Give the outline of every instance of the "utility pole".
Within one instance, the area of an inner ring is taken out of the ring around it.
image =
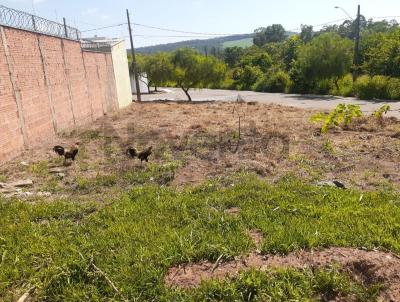
[[[353,80],[356,80],[358,76],[359,62],[360,41],[360,5],[358,5],[357,17],[356,21],[355,38],[354,60]]]
[[[134,74],[135,82],[136,86],[137,100],[139,102],[141,102],[141,96],[139,80],[139,73],[138,73],[136,60],[134,47],[133,40],[131,25],[130,20],[129,10],[128,9],[126,10],[127,14],[128,25],[129,31],[131,48],[132,62],[132,63],[131,67]]]

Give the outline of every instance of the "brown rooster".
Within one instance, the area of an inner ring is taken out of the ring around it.
[[[70,160],[75,161],[75,159],[79,151],[79,142],[76,142],[71,148],[67,149],[61,146],[54,146],[53,151],[59,155],[60,156],[64,156],[64,165],[66,165],[67,159],[72,159]]]
[[[137,154],[138,158],[142,161],[141,162],[145,161],[148,162],[148,159],[149,157],[152,153],[152,149],[153,147],[151,146]]]

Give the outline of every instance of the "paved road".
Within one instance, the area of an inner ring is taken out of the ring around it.
[[[362,111],[366,114],[371,113],[384,104],[388,104],[391,106],[391,110],[387,115],[400,118],[400,101],[364,101],[353,98],[347,98],[332,96],[297,95],[293,94],[269,93],[261,93],[249,91],[215,90],[209,89],[195,89],[190,91],[193,101],[205,101],[209,100],[226,101],[235,101],[239,93],[245,101],[257,101],[263,103],[273,103],[302,108],[328,110],[335,108],[337,104],[343,103],[350,104],[357,104],[361,106]],[[147,101],[158,100],[186,100],[187,98],[181,89],[175,88],[168,88],[162,93],[147,95],[143,95],[143,100]]]

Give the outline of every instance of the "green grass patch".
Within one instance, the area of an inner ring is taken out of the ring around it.
[[[246,39],[242,39],[233,41],[229,41],[225,42],[222,44],[223,48],[234,47],[240,47],[244,48],[253,46],[253,38],[244,38]]]
[[[376,301],[381,286],[377,285],[366,287],[354,281],[348,275],[341,273],[336,267],[332,267],[322,270],[318,270],[312,271],[307,269],[303,270],[271,270],[262,272],[254,270],[240,273],[238,277],[233,280],[227,279],[223,281],[211,281],[203,283],[199,289],[195,291],[181,291],[179,296],[175,291],[171,293],[170,301],[224,301],[228,302],[233,301],[326,301],[332,301],[337,297],[351,297],[353,301]]]
[[[312,301],[321,295],[332,292],[366,297],[364,301],[373,301],[374,289],[363,288],[335,270],[315,272],[306,271],[246,272],[233,281],[210,282],[195,291],[172,290],[165,288],[163,278],[168,268],[176,264],[205,259],[214,261],[223,255],[223,259],[231,259],[254,248],[254,244],[245,231],[249,229],[257,229],[263,232],[265,239],[261,248],[263,253],[286,253],[301,248],[315,248],[333,246],[382,247],[398,253],[400,249],[400,198],[398,194],[389,192],[362,192],[312,186],[295,179],[287,178],[275,185],[270,185],[254,177],[245,175],[224,181],[228,187],[212,181],[201,186],[180,191],[164,186],[139,184],[129,192],[120,194],[106,204],[82,202],[78,200],[60,200],[51,203],[39,200],[34,203],[0,200],[0,290],[0,297],[7,301],[12,299],[14,294],[36,285],[36,300],[43,301],[120,301],[121,299],[102,276],[91,269],[91,259],[118,287],[126,299],[133,300],[137,298],[141,301],[268,301],[270,294],[270,301]],[[241,207],[239,216],[230,216],[223,211],[233,206]],[[95,180],[103,186],[112,185],[114,178],[103,178]],[[154,173],[169,171],[170,167],[161,168],[157,166]],[[81,180],[80,185],[85,187],[85,182]]]

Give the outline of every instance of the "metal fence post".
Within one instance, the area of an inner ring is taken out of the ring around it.
[[[67,19],[63,18],[64,29],[65,33],[65,37],[68,38],[68,33],[67,29],[66,20]]]
[[[32,22],[34,31],[38,30],[37,29],[36,26],[35,17],[36,16],[32,15]]]

